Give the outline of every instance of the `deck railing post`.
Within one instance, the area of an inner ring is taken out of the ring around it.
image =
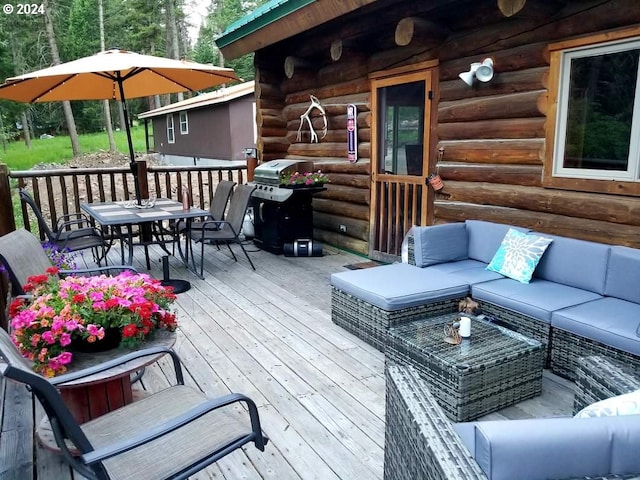
[[[148,180],[148,176],[147,162],[143,160],[140,160],[136,162],[137,164],[137,173],[139,185],[141,199],[149,198]]]
[[[10,232],[16,230],[16,225],[12,200],[8,166],[4,163],[0,163],[0,236]]]

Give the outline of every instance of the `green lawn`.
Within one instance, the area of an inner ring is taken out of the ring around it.
[[[73,157],[70,139],[66,136],[60,136],[49,139],[33,139],[30,149],[26,147],[24,141],[19,141],[8,143],[6,151],[0,150],[0,162],[7,164],[10,170],[27,170],[37,164],[44,163],[63,163]],[[88,153],[102,151],[108,151],[109,147],[108,137],[105,132],[79,135],[81,153]],[[132,138],[135,152],[145,152],[146,146],[143,126],[132,127]],[[125,131],[114,132],[117,150],[128,155],[128,145]]]

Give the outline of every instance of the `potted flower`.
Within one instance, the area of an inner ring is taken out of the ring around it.
[[[176,330],[176,316],[168,310],[176,298],[175,294],[147,275],[127,272],[111,277],[105,275],[85,277],[79,276],[58,277],[58,268],[50,267],[45,274],[30,277],[23,289],[33,297],[28,299],[18,298],[10,306],[11,323],[13,340],[23,355],[34,363],[34,370],[48,377],[64,373],[73,359],[74,343],[85,342],[90,345],[104,342],[108,332],[120,337],[119,345],[134,346],[142,342],[159,329],[172,331]]]
[[[317,187],[329,182],[329,178],[319,170],[318,171],[301,173],[296,171],[292,173],[284,173],[280,179],[280,185],[291,188],[300,187]]]

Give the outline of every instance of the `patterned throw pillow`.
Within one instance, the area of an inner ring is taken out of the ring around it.
[[[538,236],[518,231],[514,229],[510,228],[501,243],[496,253],[486,269],[491,270],[518,281],[522,283],[529,283],[536,267],[542,256],[553,239]]]
[[[640,389],[633,392],[602,400],[589,405],[576,414],[574,418],[584,418],[610,416],[633,415],[640,414]]]

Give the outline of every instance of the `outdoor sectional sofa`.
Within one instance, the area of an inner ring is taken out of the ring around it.
[[[460,222],[424,227],[414,227],[408,236],[410,263],[400,263],[332,274],[332,321],[383,351],[388,329],[403,323],[457,310],[458,301],[468,295],[479,303],[482,311],[508,328],[545,344],[547,356],[546,364],[555,373],[573,379],[578,358],[590,355],[601,355],[633,365],[640,365],[640,250],[533,232],[552,240],[536,268],[530,283],[523,283],[486,269],[510,227],[524,233],[530,230],[492,222],[469,220]]]
[[[438,403],[426,383],[412,366],[386,365],[386,412],[384,480],[424,479],[439,480],[477,480],[626,479],[640,479],[640,463],[637,452],[640,448],[640,414],[586,418],[557,417],[551,418],[452,423]],[[595,367],[614,393],[627,393],[630,386],[637,389],[640,378],[601,357],[588,357],[591,361],[584,367]],[[596,381],[589,394],[598,396],[600,387]],[[611,383],[609,379],[616,379],[619,383]],[[589,383],[590,371],[585,380]]]

